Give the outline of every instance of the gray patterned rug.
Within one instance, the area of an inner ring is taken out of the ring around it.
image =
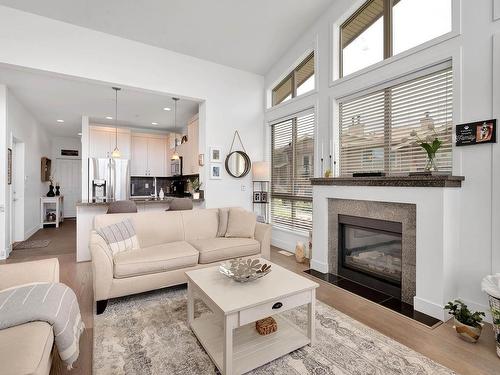
[[[215,367],[187,325],[186,299],[186,288],[176,287],[110,301],[105,313],[94,317],[94,375],[125,374],[129,375],[142,374],[174,374],[178,375],[217,374]],[[453,374],[453,372],[428,358],[389,338],[318,301],[316,312],[316,344],[312,347],[307,346],[280,358],[251,372],[252,375],[274,374],[279,375],[318,374],[324,375],[333,374],[372,374],[385,375],[389,374],[436,375]],[[306,310],[301,308],[282,314],[288,319],[301,326],[306,325]],[[195,308],[202,314],[210,312],[200,301]]]
[[[13,245],[13,250],[30,249],[38,248],[42,248],[46,247],[50,244],[51,240],[27,240],[23,241],[17,242]]]

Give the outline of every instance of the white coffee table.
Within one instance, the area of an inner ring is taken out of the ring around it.
[[[217,266],[186,272],[188,283],[188,321],[194,333],[219,370],[224,375],[243,374],[308,344],[313,344],[315,327],[315,291],[319,284],[272,263],[272,271],[266,276],[253,282],[239,283],[221,274]],[[305,331],[279,315],[279,313],[307,304],[308,323]],[[277,332],[263,336],[258,334],[255,328],[255,322],[269,316],[273,316],[279,326]],[[194,297],[200,298],[214,314],[205,314],[198,318],[194,318]],[[269,264],[267,260],[261,260]]]

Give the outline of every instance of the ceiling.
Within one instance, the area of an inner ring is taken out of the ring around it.
[[[70,1],[66,0],[0,0],[0,4],[80,26],[167,49],[255,73],[264,75],[271,67],[317,18],[332,4],[334,0],[186,0],[105,0]]]
[[[109,84],[85,80],[78,80],[37,71],[14,68],[0,65],[0,82],[6,85],[12,93],[31,114],[53,135],[60,136],[71,136],[76,137],[81,130],[81,119],[83,114],[90,117],[91,122],[114,125],[114,119],[106,119],[107,116],[115,117],[115,93]],[[198,112],[199,102],[183,99],[178,102],[177,119],[178,128],[174,128],[174,104],[170,96],[123,87],[118,96],[118,121],[121,126],[168,131],[178,131],[185,127],[190,118]],[[57,120],[64,120],[64,123],[58,123]],[[168,112],[163,108],[172,108]],[[153,121],[159,125],[152,125]]]

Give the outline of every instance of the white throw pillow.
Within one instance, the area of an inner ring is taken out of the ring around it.
[[[121,222],[109,225],[96,230],[99,235],[105,240],[114,256],[120,252],[139,249],[139,242],[134,228],[130,219],[126,219]]]
[[[225,237],[227,230],[228,222],[229,208],[219,208],[218,213],[218,220],[219,218],[217,237]]]
[[[226,237],[250,238],[254,238],[255,229],[256,225],[256,214],[245,210],[240,208],[231,208],[229,209],[227,230],[225,236]]]

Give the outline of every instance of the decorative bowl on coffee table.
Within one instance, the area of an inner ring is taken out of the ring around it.
[[[223,263],[219,266],[219,271],[226,276],[238,282],[245,282],[252,281],[267,275],[271,272],[271,265],[263,263],[261,263],[259,259],[246,259],[238,258],[227,261]]]

